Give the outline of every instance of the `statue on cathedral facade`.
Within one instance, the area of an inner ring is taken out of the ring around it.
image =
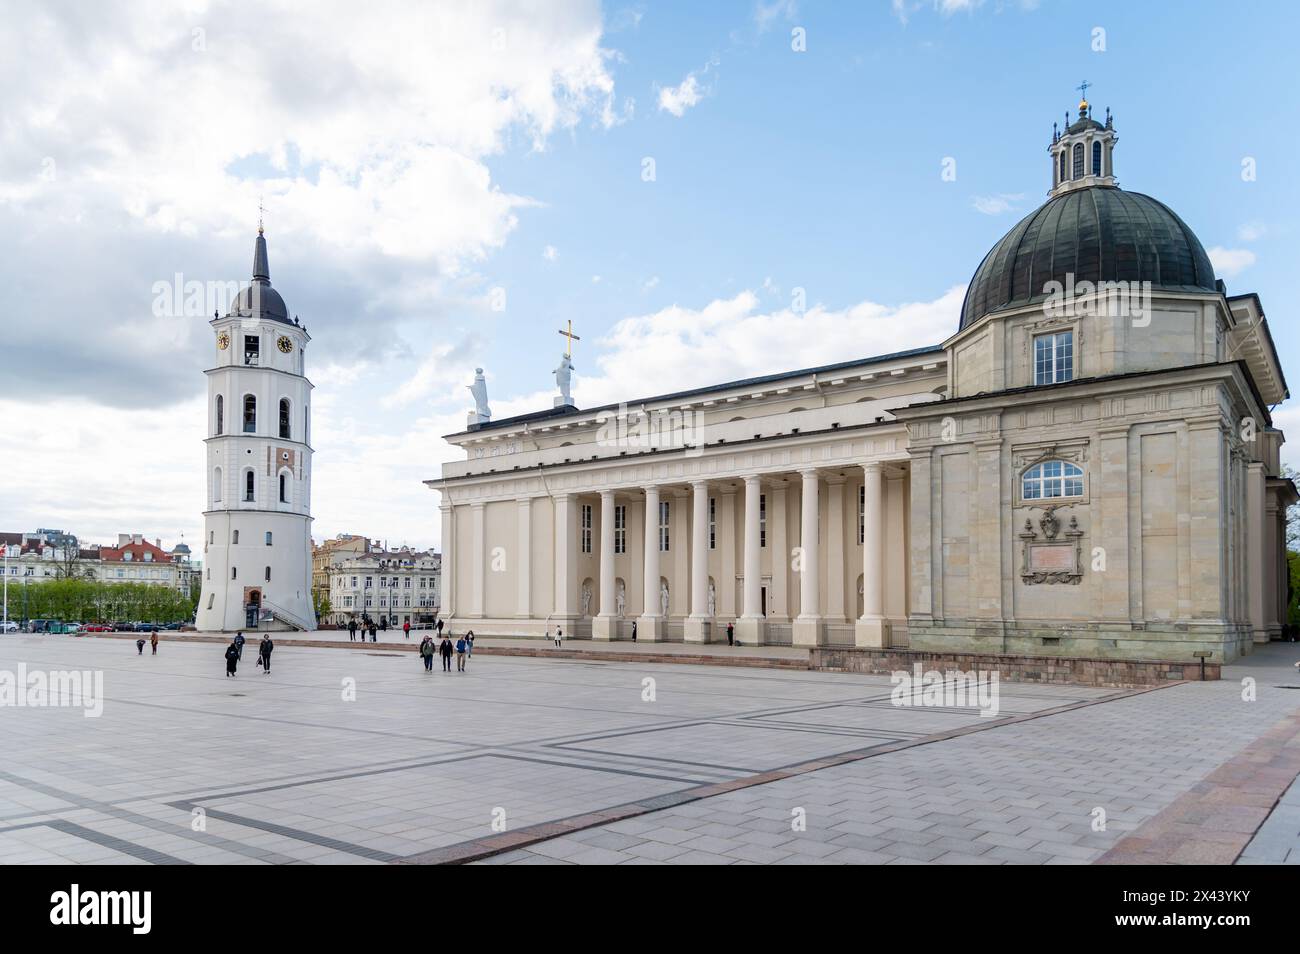
[[[468,387],[475,400],[475,410],[469,412],[467,422],[469,426],[481,425],[489,422],[491,418],[491,412],[488,402],[486,383],[483,368],[475,368],[475,376],[474,383]]]

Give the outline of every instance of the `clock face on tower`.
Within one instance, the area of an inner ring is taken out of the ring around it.
[[[277,342],[277,346],[281,352],[287,354],[291,352],[293,348],[293,344],[290,338],[286,336],[280,336]]]
[[[223,331],[217,336],[217,345],[219,349],[224,351],[229,347],[230,341],[230,337],[228,333]]]

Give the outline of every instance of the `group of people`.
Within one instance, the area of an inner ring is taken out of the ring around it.
[[[466,672],[466,660],[472,657],[474,634],[471,630],[455,640],[454,646],[450,635],[443,637],[438,641],[433,636],[425,635],[419,647],[419,654],[422,659],[426,672],[432,672],[434,654],[441,656],[444,672],[450,672],[453,651],[456,657],[457,671]],[[437,629],[441,637],[442,624],[440,620]]]
[[[238,632],[225,652],[227,677],[235,677],[238,664],[242,658],[242,652],[246,641],[243,632]],[[264,674],[269,674],[271,657],[275,645],[268,634],[264,634],[259,646],[258,652],[257,665],[262,668]]]
[[[360,627],[361,634],[360,638],[362,642],[366,641],[367,632],[371,642],[377,642],[377,634],[378,628],[373,620],[362,620]],[[348,628],[350,641],[355,641],[357,637],[358,624],[356,619],[350,619],[348,623]]]
[[[152,647],[152,655],[156,655],[158,642],[158,633],[156,629],[151,632],[149,641]],[[142,655],[145,643],[145,639],[142,637],[136,640],[138,655]]]

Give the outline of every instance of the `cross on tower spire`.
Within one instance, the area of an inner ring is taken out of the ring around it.
[[[263,221],[265,209],[262,200],[262,196],[259,195],[259,206],[258,204],[259,218],[258,231],[259,235],[264,234],[264,223]]]
[[[558,331],[559,334],[566,337],[566,344],[565,357],[571,358],[571,349],[573,341],[580,340],[580,336],[573,334],[572,329],[572,320],[567,320],[567,330],[563,329]]]

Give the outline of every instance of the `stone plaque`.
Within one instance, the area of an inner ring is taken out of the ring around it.
[[[1028,545],[1029,572],[1073,572],[1075,568],[1075,546],[1071,543],[1056,544],[1037,543]]]

